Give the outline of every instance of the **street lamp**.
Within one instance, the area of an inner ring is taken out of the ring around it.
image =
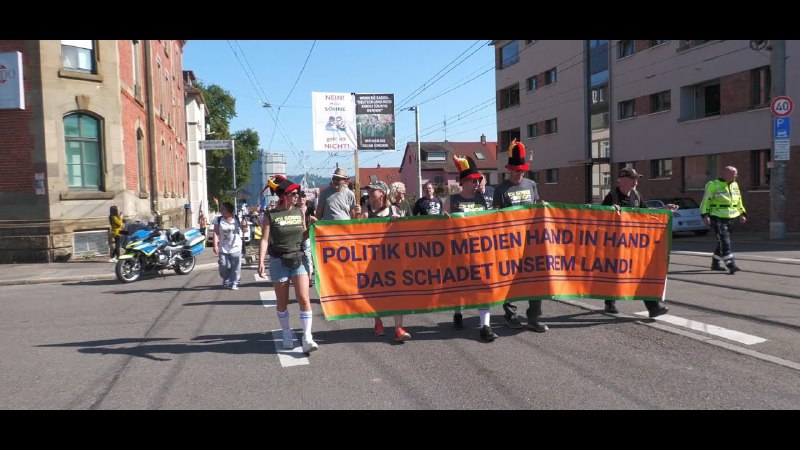
[[[422,198],[422,187],[421,164],[421,147],[419,131],[419,106],[413,106],[406,109],[410,111],[415,111],[416,133],[417,154],[418,172],[418,198]]]

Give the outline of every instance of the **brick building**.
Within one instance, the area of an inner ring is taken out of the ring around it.
[[[189,187],[182,66],[183,41],[165,40],[0,40],[0,54],[19,52],[22,56],[25,108],[0,109],[0,150],[5,156],[0,172],[0,262],[48,262],[108,253],[108,217],[110,206],[117,205],[127,219],[154,220],[165,226],[184,226],[184,206],[188,201]]]
[[[539,183],[539,195],[547,201],[569,203],[599,203],[615,182],[619,169],[630,165],[645,176],[639,187],[644,197],[690,197],[700,202],[706,182],[718,177],[723,166],[737,166],[751,231],[768,232],[770,219],[770,181],[772,130],[770,107],[771,68],[769,50],[753,50],[747,40],[654,40],[574,41],[494,40],[498,119],[498,170],[506,163],[508,145],[514,137],[524,143],[532,156],[530,177]],[[800,173],[800,156],[796,146],[792,146],[789,161],[785,161],[786,231],[800,232],[800,179],[790,175]],[[786,41],[786,96],[800,100],[800,41]]]

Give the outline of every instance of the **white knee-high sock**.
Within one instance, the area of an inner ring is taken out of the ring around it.
[[[490,310],[488,309],[478,309],[478,310],[480,317],[480,326],[489,325],[490,325]]]
[[[290,315],[287,307],[287,310],[283,311],[279,311],[278,312],[276,308],[276,314],[282,329],[283,330],[288,332],[290,329],[289,323],[290,321]]]
[[[303,331],[304,336],[309,340],[312,336],[311,329],[312,331],[312,311],[300,311],[300,317],[302,321]]]

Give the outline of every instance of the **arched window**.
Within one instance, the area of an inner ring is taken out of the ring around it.
[[[101,154],[100,120],[82,113],[75,113],[63,117],[64,127],[68,185],[70,189],[100,189],[102,185]]]
[[[139,192],[147,192],[147,174],[146,170],[147,170],[145,150],[144,141],[144,136],[140,127],[136,132],[137,140],[137,148],[138,168]]]

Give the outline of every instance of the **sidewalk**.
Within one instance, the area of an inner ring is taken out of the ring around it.
[[[27,264],[0,264],[0,286],[13,285],[96,280],[112,280],[116,278],[114,271],[116,264],[108,262],[107,257],[90,260],[81,260],[57,263]],[[770,240],[767,233],[749,233],[743,232],[734,234],[734,252],[755,251],[795,250],[800,251],[800,233],[787,233],[787,238],[782,240]],[[707,243],[707,251],[711,253],[715,237],[711,234],[704,236],[681,235],[673,238],[673,250],[682,243]],[[210,246],[206,248],[199,256],[195,270],[217,269],[217,258]],[[243,268],[248,266],[243,260]]]
[[[111,280],[116,279],[115,270],[115,263],[108,262],[108,257],[55,263],[21,264],[0,264],[0,286],[13,285],[98,280]],[[211,247],[207,247],[197,258],[195,270],[217,269],[217,257]]]

